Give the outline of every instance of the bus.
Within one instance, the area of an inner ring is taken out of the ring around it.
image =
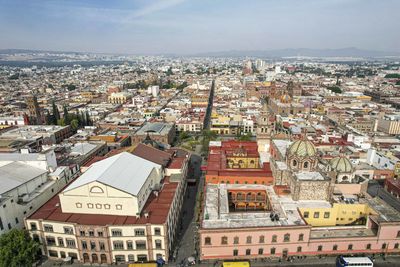
[[[250,263],[247,261],[227,261],[223,262],[223,263],[222,267],[250,267]]]
[[[354,266],[365,267],[373,267],[373,263],[371,259],[367,257],[349,257],[339,256],[336,263],[336,267]]]

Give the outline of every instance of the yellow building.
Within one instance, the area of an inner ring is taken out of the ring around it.
[[[377,213],[366,204],[356,203],[352,204],[342,203],[335,203],[330,207],[300,207],[299,210],[305,221],[309,224],[313,226],[331,226],[353,224],[365,224],[367,216],[371,214],[375,214]]]

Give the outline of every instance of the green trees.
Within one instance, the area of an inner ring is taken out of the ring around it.
[[[0,238],[0,266],[16,267],[23,266],[31,266],[36,261],[39,250],[39,244],[32,240],[29,235],[27,231],[23,230],[14,229],[4,234]]]
[[[331,86],[327,88],[329,90],[335,93],[340,93],[338,94],[342,93],[342,91],[340,87],[336,86]]]
[[[400,74],[396,73],[393,73],[385,75],[384,79],[385,78],[395,78],[400,79]]]

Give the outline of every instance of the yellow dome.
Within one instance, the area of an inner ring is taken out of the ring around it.
[[[329,163],[332,169],[333,170],[337,172],[352,172],[353,168],[353,167],[349,159],[343,156],[338,156],[340,157],[336,157],[330,160],[330,163]]]
[[[291,144],[291,145],[288,150],[288,152],[289,156],[290,156],[294,155],[300,157],[304,157],[309,156],[307,157],[312,157],[316,155],[316,149],[313,143],[307,140],[298,140]]]
[[[291,97],[287,94],[285,94],[281,96],[280,99],[281,103],[290,103],[291,101]]]

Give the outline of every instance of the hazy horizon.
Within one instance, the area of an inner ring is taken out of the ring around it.
[[[400,52],[400,35],[395,33],[400,24],[396,14],[400,6],[400,1],[390,0],[375,1],[371,0],[290,0],[240,1],[236,0],[224,1],[199,0],[111,1],[58,1],[54,0],[32,1],[16,0],[12,1],[0,0],[0,49],[29,49],[36,50],[134,54],[183,54],[228,51],[245,51],[306,48],[313,49],[339,49],[351,47],[368,50],[391,52]]]

